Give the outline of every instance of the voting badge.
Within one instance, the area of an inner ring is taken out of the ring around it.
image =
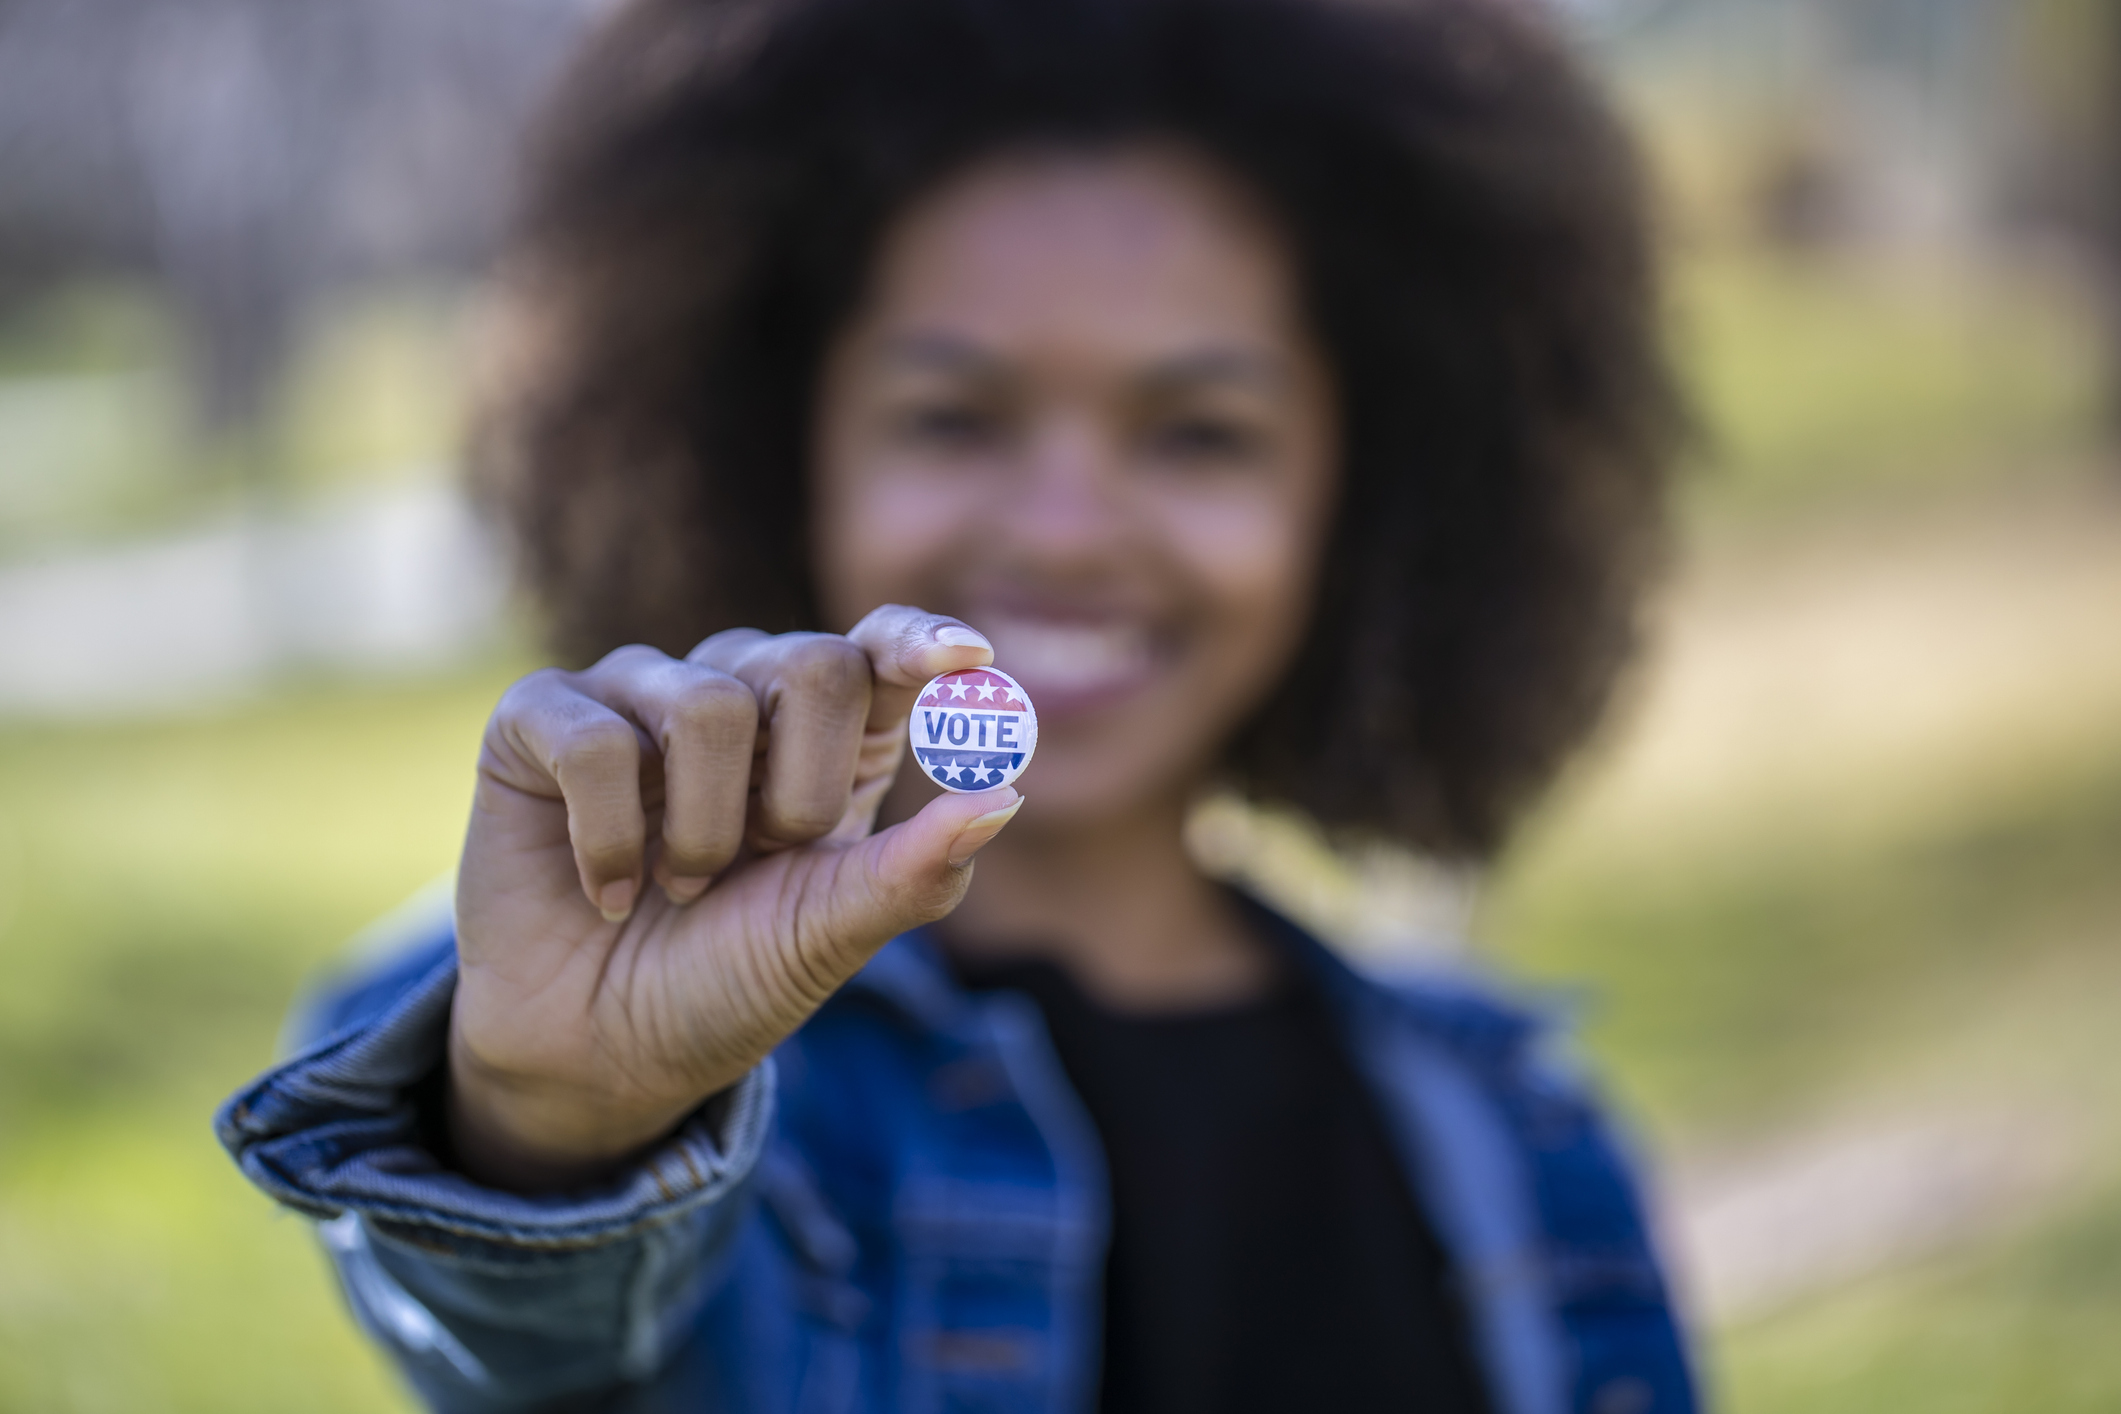
[[[924,686],[908,726],[914,757],[927,776],[950,792],[971,793],[1013,783],[1032,759],[1037,740],[1037,716],[1025,691],[1012,677],[993,668],[976,668],[942,674]]]

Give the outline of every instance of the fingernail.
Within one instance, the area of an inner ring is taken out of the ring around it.
[[[937,642],[946,646],[980,648],[992,652],[992,645],[983,635],[968,627],[960,625],[945,625],[936,630],[934,636]]]
[[[601,888],[598,897],[598,906],[604,918],[611,922],[622,922],[630,915],[636,898],[637,886],[633,879],[612,881]]]
[[[1025,797],[1019,797],[1007,806],[976,817],[965,825],[953,841],[948,858],[952,867],[960,867],[971,860],[974,855],[994,838],[1022,807]]]
[[[710,877],[688,876],[673,876],[663,883],[664,890],[673,903],[680,905],[688,904],[700,896],[706,889],[711,881]]]

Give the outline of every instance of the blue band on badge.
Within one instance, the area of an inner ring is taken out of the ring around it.
[[[1030,761],[1037,741],[1037,717],[1027,694],[1013,678],[992,668],[963,670],[938,676],[925,686],[909,720],[909,739],[916,760],[925,774],[949,791],[969,793],[1013,783]]]

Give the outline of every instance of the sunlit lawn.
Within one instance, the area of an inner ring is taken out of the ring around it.
[[[2076,1209],[2022,1237],[1910,1269],[1883,1274],[1748,1326],[1723,1343],[1719,1352],[1734,1414],[2016,1414],[2101,1414],[2121,1407],[2121,1351],[2114,1337],[2121,1324],[2121,1188],[2109,1188]]]
[[[2028,970],[2078,957],[2094,968],[2121,947],[2121,722],[2111,737],[2053,776],[2012,783],[1939,818],[1923,818],[1863,840],[1775,820],[1706,849],[1682,836],[1646,843],[1625,863],[1562,838],[1505,883],[1488,922],[1513,965],[1539,978],[1582,979],[1588,1035],[1623,1069],[1631,1095],[1669,1126],[1693,1132],[1742,1130],[1804,1111],[1851,1076],[1938,1038],[1938,1020],[1961,1010],[1979,1011]]]
[[[0,733],[0,1132],[0,1407],[12,1411],[281,1411],[389,1408],[390,1385],[343,1315],[303,1223],[280,1217],[238,1178],[209,1135],[208,1116],[220,1096],[270,1059],[277,1022],[297,982],[366,921],[451,865],[468,800],[469,769],[480,723],[506,674],[496,668],[441,687],[299,691],[258,707],[192,722],[107,728],[17,729]]]
[[[211,1105],[268,1058],[281,1010],[299,980],[362,923],[447,867],[457,840],[476,730],[508,669],[496,666],[442,686],[309,689],[192,722],[11,729],[0,735],[0,826],[7,912],[0,938],[0,1261],[0,1409],[255,1411],[389,1408],[394,1395],[344,1316],[301,1223],[276,1216],[229,1168],[206,1130]],[[1809,849],[1770,828],[1758,854],[1670,845],[1671,869],[1587,878],[1567,867],[1568,840],[1549,841],[1507,885],[1494,925],[1513,963],[1530,976],[1583,982],[1597,999],[1588,1034],[1619,1090],[1663,1133],[1797,1110],[1892,1049],[1951,1044],[1939,1030],[2043,963],[2065,998],[2115,981],[2104,953],[2121,935],[2121,731],[2108,752],[1859,850]],[[2121,1351],[2109,1337],[2121,1309],[2121,1191],[2106,1191],[2000,1245],[1871,1281],[1742,1330],[1720,1347],[1718,1365],[1739,1410],[2092,1411],[2121,1401]]]
[[[1697,500],[1718,517],[1778,518],[1850,499],[1918,498],[1966,482],[2010,478],[2059,454],[2074,455],[2099,417],[2103,389],[2096,329],[2072,303],[2092,296],[2031,272],[1974,275],[1947,263],[1878,264],[1851,257],[1811,260],[1740,248],[1714,248],[1677,263],[1671,292],[1674,338],[1700,411],[1706,465],[1697,479]]]
[[[141,724],[0,725],[0,1412],[382,1410],[399,1397],[344,1315],[303,1224],[280,1216],[236,1176],[207,1130],[217,1099],[267,1061],[288,996],[362,924],[450,866],[462,825],[479,722],[515,665],[491,664],[427,685],[312,684],[197,718]],[[1581,991],[1590,1048],[1626,1104],[1666,1144],[1771,1125],[1830,1101],[1839,1090],[1945,1056],[1984,1024],[2015,1026],[1999,1056],[2084,1055],[2044,1075],[2108,1100],[2098,1062],[2121,936],[2121,722],[2032,770],[1969,789],[1893,827],[1850,835],[1773,817],[1653,836],[1607,852],[1595,816],[1562,812],[1503,877],[1483,923],[1492,948],[1520,976]],[[1719,457],[1691,494],[1704,523],[1761,522],[1799,540],[1843,500],[1920,499],[1947,485],[2011,480],[2084,444],[2093,380],[2082,335],[2047,299],[1994,298],[1719,256],[1690,264],[1677,298],[1684,345]],[[1714,1366],[1737,1414],[2066,1414],[2121,1406],[2121,1190],[2110,1164],[2065,1206],[1995,1240],[1774,1313],[1718,1340]],[[318,466],[374,454],[300,429],[288,437]],[[116,494],[62,520],[68,531],[135,523]]]
[[[278,1216],[227,1167],[205,1126],[215,1100],[266,1060],[287,995],[349,932],[451,863],[477,728],[506,672],[497,667],[443,687],[306,691],[190,723],[8,730],[0,740],[5,919],[0,946],[0,1333],[0,1409],[35,1410],[381,1410],[391,1386],[346,1322],[302,1224]],[[1592,1013],[1592,1044],[1638,1110],[1671,1131],[1797,1107],[1895,1045],[1950,1043],[1935,1030],[2039,961],[2105,989],[2116,977],[2100,950],[2121,938],[2121,737],[2112,754],[1856,856],[1783,847],[1759,856],[1704,856],[1675,841],[1667,874],[1587,883],[1558,866],[1515,886],[1499,926],[1521,970],[1587,982],[1607,1003]],[[1876,1279],[1742,1330],[1720,1349],[1720,1368],[1738,1410],[2102,1411],[2121,1399],[2121,1189],[2112,1189],[1996,1248]]]
[[[2064,1128],[2081,1172],[2065,1199],[1963,1249],[1800,1300],[1720,1334],[1710,1347],[1711,1372],[1734,1414],[2089,1414],[2121,1406],[2121,1125],[2121,1069],[2112,1062],[2112,1031],[2121,1018],[2121,725],[2066,770],[2024,781],[1857,843],[1827,828],[1808,841],[1802,822],[1766,821],[1705,846],[1682,835],[1640,842],[1625,865],[1581,836],[1554,838],[1501,887],[1487,930],[1521,976],[1557,984],[1577,995],[1589,1050],[1627,1108],[1668,1153],[1785,1127],[1858,1096],[1869,1110],[1896,1094],[1920,1107],[2026,1106]]]

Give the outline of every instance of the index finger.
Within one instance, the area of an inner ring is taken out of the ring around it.
[[[958,619],[903,605],[883,605],[867,614],[846,636],[869,656],[875,683],[866,731],[873,734],[903,727],[923,685],[940,674],[992,664],[993,650],[987,638]]]

